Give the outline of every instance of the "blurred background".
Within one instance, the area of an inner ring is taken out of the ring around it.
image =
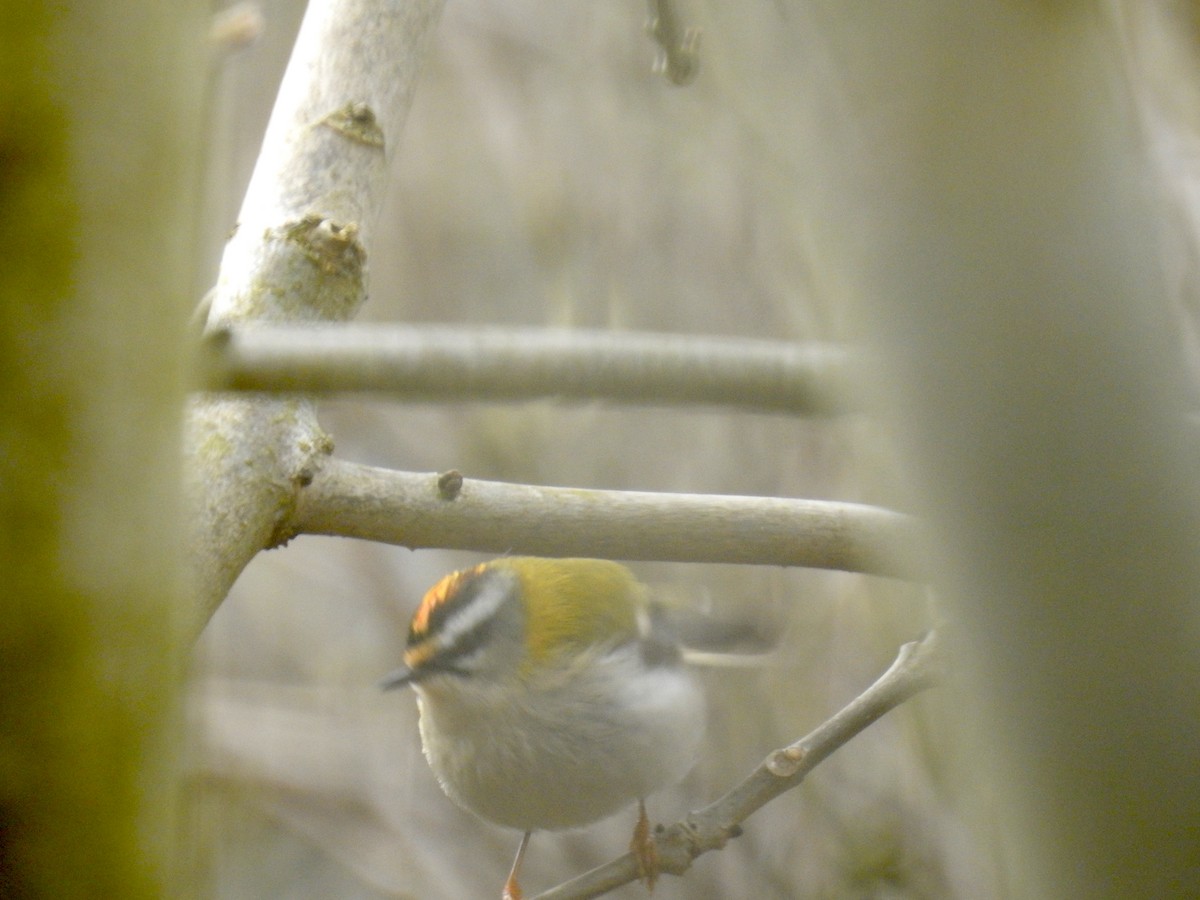
[[[883,119],[894,113],[823,47],[818,4],[684,0],[676,6],[683,23],[703,28],[700,74],[682,88],[651,71],[658,50],[646,33],[643,0],[511,0],[448,3],[411,113],[369,269],[370,299],[361,319],[421,323],[575,326],[811,341],[855,339],[836,273],[812,257],[812,215],[830,199],[804,150],[846,97]],[[498,896],[519,836],[456,809],[440,792],[420,753],[414,697],[374,687],[400,659],[408,619],[425,590],[445,572],[480,560],[468,553],[405,549],[336,539],[300,538],[253,561],[199,642],[193,698],[195,808],[208,841],[197,863],[216,898],[468,898]],[[351,396],[322,403],[321,418],[343,458],[416,472],[458,468],[469,477],[553,485],[836,499],[905,507],[885,433],[865,416],[809,421],[741,413],[552,405],[422,407]],[[937,705],[922,697],[887,717],[820,766],[804,785],[761,811],[726,850],[703,857],[685,879],[663,878],[658,898],[986,898],[1002,894],[984,812],[963,809],[954,787],[954,754]],[[770,667],[705,670],[711,717],[703,759],[684,783],[649,799],[651,819],[669,822],[715,799],[777,747],[806,733],[865,688],[930,621],[923,591],[911,585],[847,574],[745,567],[637,564],[637,575],[711,611],[780,637]],[[214,71],[206,284],[214,281],[224,235],[232,228],[303,7],[299,0],[263,0],[261,38],[222,60]],[[624,851],[635,813],[631,809],[585,831],[535,836],[521,879],[530,896]],[[1174,265],[1182,289],[1193,276],[1185,239]],[[638,884],[612,896],[644,897]]]

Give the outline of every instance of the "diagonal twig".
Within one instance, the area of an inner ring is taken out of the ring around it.
[[[655,840],[659,855],[660,871],[682,876],[699,855],[723,848],[729,840],[742,834],[742,823],[771,800],[799,785],[813,768],[878,719],[918,693],[937,684],[945,674],[945,651],[935,631],[902,646],[892,665],[870,687],[808,735],[790,745],[773,751],[748,777],[716,801],[673,825],[658,829]],[[639,878],[637,864],[632,855],[627,854],[539,895],[533,900],[579,900],[596,897]]]

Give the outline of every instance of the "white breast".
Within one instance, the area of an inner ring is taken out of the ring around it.
[[[683,777],[693,764],[703,735],[704,707],[702,692],[690,673],[678,666],[646,666],[636,645],[630,644],[576,661],[568,668],[557,668],[519,686],[448,676],[431,679],[417,686],[421,710],[421,731],[426,757],[447,794],[461,805],[494,822],[523,830],[568,828],[593,822]]]

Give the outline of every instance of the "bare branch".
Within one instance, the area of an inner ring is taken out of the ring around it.
[[[401,134],[429,34],[442,6],[442,0],[405,3],[374,0],[312,0],[304,19],[240,214],[238,229],[226,247],[208,315],[210,329],[242,322],[340,320],[352,316],[366,296],[363,267],[373,220],[382,201],[389,160]],[[193,510],[192,551],[199,624],[216,608],[241,570],[258,551],[282,540],[297,491],[310,481],[330,447],[309,400],[203,396],[193,400],[188,421],[189,489]]]
[[[916,536],[913,521],[903,514],[858,504],[796,499],[609,491],[510,484],[386,470],[332,459],[300,495],[295,521],[296,532],[361,538],[412,547],[438,547],[557,556],[586,555],[617,559],[739,563],[812,567],[903,577],[917,577],[908,555]]]
[[[372,326],[259,326],[232,329],[207,342],[210,390],[326,392],[382,391],[406,400],[453,402],[476,400],[520,400],[547,397],[669,405],[694,404],[806,415],[825,415],[847,410],[849,355],[843,347],[827,344],[795,344],[762,340],[582,330]]]
[[[745,780],[712,804],[657,832],[655,839],[662,871],[681,876],[689,869],[693,860],[709,851],[722,849],[729,840],[741,834],[743,822],[773,799],[799,785],[818,764],[889,711],[941,680],[945,663],[944,651],[934,632],[921,639],[904,645],[890,668],[862,694],[804,738],[771,753]],[[538,896],[535,900],[581,900],[601,895],[638,879],[637,865],[631,854],[627,854]]]

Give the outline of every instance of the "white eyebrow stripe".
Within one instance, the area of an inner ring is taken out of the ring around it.
[[[470,632],[484,622],[493,617],[510,595],[516,579],[515,573],[492,570],[481,577],[487,579],[479,583],[479,590],[469,603],[456,611],[444,621],[441,631],[441,647],[448,648],[455,646],[461,637]]]

